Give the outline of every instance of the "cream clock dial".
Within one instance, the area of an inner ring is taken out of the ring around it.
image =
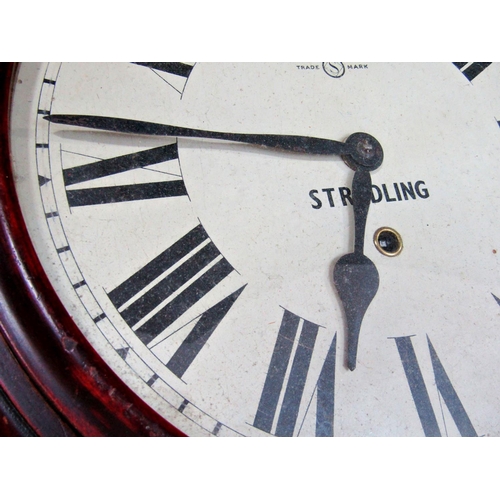
[[[12,102],[11,145],[17,193],[33,244],[55,291],[90,343],[116,374],[154,410],[186,435],[200,436],[500,436],[500,266],[500,165],[500,66],[487,63],[412,64],[368,63],[275,64],[145,63],[87,64],[21,64]]]

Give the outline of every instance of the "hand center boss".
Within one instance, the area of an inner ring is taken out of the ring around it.
[[[341,257],[334,266],[333,281],[342,302],[347,322],[347,365],[350,370],[354,370],[356,366],[357,350],[360,329],[362,321],[367,309],[377,292],[379,284],[379,276],[375,264],[363,254],[366,223],[371,200],[371,171],[377,169],[383,162],[383,151],[379,142],[371,135],[359,132],[349,136],[345,142],[304,136],[263,134],[246,134],[210,131],[119,118],[83,115],[51,115],[44,118],[49,122],[115,132],[144,135],[202,138],[244,143],[284,151],[318,155],[339,155],[355,172],[353,177],[352,192],[355,232],[354,251]]]

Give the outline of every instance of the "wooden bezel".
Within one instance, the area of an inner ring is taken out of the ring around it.
[[[51,285],[39,261],[27,231],[17,199],[11,166],[9,139],[9,119],[10,99],[18,68],[15,63],[0,63],[0,334],[0,435],[23,436],[178,436],[182,434],[141,400],[105,363],[91,346],[65,309]]]

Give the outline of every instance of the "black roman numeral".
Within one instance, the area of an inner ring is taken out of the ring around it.
[[[394,338],[403,366],[410,389],[425,436],[438,438],[441,434],[438,424],[421,371],[410,336]],[[453,419],[459,431],[462,436],[478,436],[435,350],[428,336],[427,341],[436,384],[437,388]]]
[[[305,320],[285,309],[256,414],[253,426],[271,434],[281,395],[284,391],[275,431],[276,436],[292,436],[295,430],[307,376],[319,326],[309,321]],[[336,335],[333,340],[322,369],[317,384],[316,436],[333,436],[333,428],[336,339]],[[300,335],[292,362],[291,358],[293,347],[300,328]],[[292,363],[285,389],[285,378],[290,362]]]
[[[182,96],[185,86],[194,66],[189,64],[177,62],[138,62],[137,64],[148,68],[152,71],[173,89]]]
[[[166,365],[175,375],[181,378],[201,350],[241,293],[245,287],[245,285],[233,293],[223,299],[200,316],[194,327],[171,358]]]
[[[187,194],[183,180],[170,180],[172,181],[157,182],[79,189],[67,189],[68,204],[72,207],[132,201],[156,198],[183,196]],[[119,174],[128,171],[178,159],[177,143],[164,146],[87,164],[63,170],[63,176],[66,187],[87,181]]]
[[[200,223],[193,229],[153,260],[108,294],[110,299],[120,312],[123,318],[143,343],[148,344],[164,331],[231,273],[234,269],[220,253]],[[208,340],[243,290],[244,286],[223,299],[203,313],[198,319],[193,329],[166,365],[172,372],[181,377]],[[170,298],[182,288],[181,292]]]
[[[152,69],[180,76],[186,78],[188,78],[194,66],[188,64],[177,62],[136,62],[135,64],[148,67]]]
[[[492,62],[475,62],[471,63],[463,62],[455,62],[453,63],[464,75],[470,82],[475,78],[487,68]]]
[[[331,344],[323,365],[318,381],[317,388],[316,428],[316,436],[321,437],[326,437],[333,436],[334,408],[335,371],[336,345],[336,334]]]

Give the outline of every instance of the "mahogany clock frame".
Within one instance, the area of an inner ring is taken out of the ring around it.
[[[65,309],[50,283],[39,261],[27,231],[16,195],[11,164],[9,137],[10,100],[18,66],[14,63],[0,63],[0,436],[181,436],[182,433],[160,416],[127,387],[105,363],[91,346]]]

